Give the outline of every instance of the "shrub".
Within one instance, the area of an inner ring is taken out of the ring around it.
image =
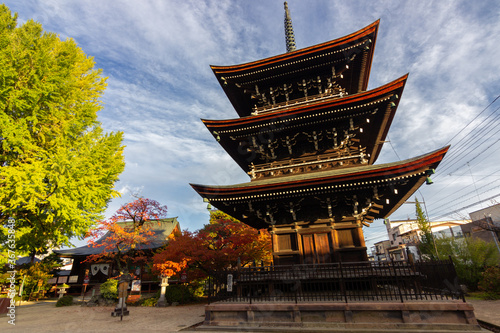
[[[500,267],[489,267],[480,275],[483,275],[478,285],[479,289],[484,292],[487,299],[500,299]]]
[[[500,262],[500,257],[497,248],[493,242],[489,243],[477,238],[471,237],[467,237],[459,239],[454,239],[450,237],[435,238],[437,248],[441,259],[447,259],[450,255],[453,260],[458,277],[461,283],[467,285],[468,289],[472,291],[478,290],[478,284],[486,267],[497,266]]]
[[[29,264],[20,269],[18,277],[25,276],[23,291],[23,299],[30,299],[37,290],[44,291],[49,290],[51,286],[46,282],[53,276],[50,272],[52,269],[51,265],[40,262],[32,264]],[[41,286],[39,287],[38,285],[41,281]]]
[[[66,295],[61,298],[59,298],[56,304],[56,307],[69,306],[73,304],[73,296],[69,295]]]
[[[102,284],[101,283],[100,290],[101,296],[106,299],[114,300],[118,298],[118,281],[115,279],[108,279],[107,281]]]
[[[186,285],[169,285],[166,289],[165,297],[170,304],[176,302],[180,304],[185,304],[191,302],[198,301],[198,296],[197,289],[193,289]]]
[[[196,299],[200,298],[204,296],[205,288],[205,284],[206,280],[197,280],[199,281],[194,281],[190,282],[189,287],[190,288],[193,295]]]
[[[154,297],[150,298],[148,298],[143,300],[141,306],[149,307],[153,307],[156,306],[157,302],[158,302],[158,298]]]

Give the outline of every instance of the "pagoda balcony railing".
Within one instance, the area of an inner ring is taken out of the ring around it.
[[[452,259],[443,261],[412,262],[404,261],[380,261],[344,263],[287,265],[279,266],[256,266],[218,272],[214,272],[207,283],[209,302],[261,303],[266,302],[291,302],[295,303],[306,302],[410,302],[426,300],[439,301],[465,301],[464,295],[460,287]]]
[[[263,114],[277,111],[288,108],[291,106],[298,106],[302,104],[307,105],[314,102],[315,103],[322,100],[329,99],[340,98],[344,97],[348,94],[344,91],[326,92],[322,93],[295,99],[283,102],[276,103],[253,108],[252,114],[255,115]]]
[[[354,155],[349,154],[345,156],[341,153],[338,152],[329,154],[316,155],[307,157],[276,161],[254,165],[253,162],[250,166],[250,170],[248,173],[252,179],[256,179],[266,175],[271,176],[277,176],[276,172],[284,175],[287,168],[290,174],[307,171],[300,169],[310,167],[320,169],[331,163],[335,163],[341,165],[346,161],[355,161],[354,164],[365,164],[369,161],[366,160],[365,148],[360,149],[350,149],[358,153]]]

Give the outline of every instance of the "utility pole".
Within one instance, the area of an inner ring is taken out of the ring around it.
[[[490,216],[485,216],[485,218],[487,222],[488,226],[491,225],[490,231],[494,240],[496,246],[499,253],[500,253],[500,246],[499,246],[497,234],[495,233],[494,228],[495,227],[491,218],[491,213]]]

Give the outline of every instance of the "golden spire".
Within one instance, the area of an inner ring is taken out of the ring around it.
[[[287,52],[291,52],[296,50],[296,47],[294,33],[290,14],[286,0],[284,3],[285,13],[284,26],[285,24],[286,45]]]

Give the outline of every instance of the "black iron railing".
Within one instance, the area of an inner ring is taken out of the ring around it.
[[[237,270],[229,270],[222,272],[214,272],[209,280],[208,286],[209,302],[219,301],[247,303],[268,302],[345,302],[370,301],[394,301],[403,302],[423,300],[437,300],[464,299],[452,261],[432,261],[411,263],[404,261],[340,263],[322,264],[244,267]]]

